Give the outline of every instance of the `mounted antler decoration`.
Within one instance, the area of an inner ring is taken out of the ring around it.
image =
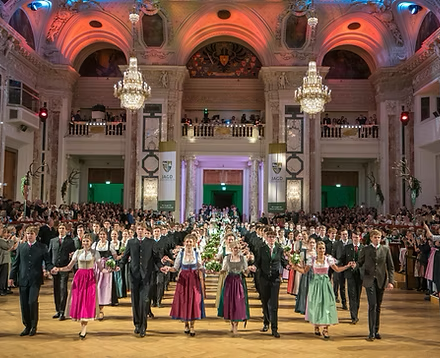
[[[40,166],[35,169],[33,168],[36,166],[36,162],[32,162],[30,165],[28,170],[26,174],[22,177],[21,182],[21,189],[23,197],[24,197],[26,201],[28,196],[31,183],[31,179],[34,178],[38,178],[42,172],[44,167],[47,165],[44,161],[41,166]]]
[[[409,190],[411,194],[411,201],[413,206],[415,206],[416,200],[422,191],[421,182],[416,178],[412,175],[410,170],[406,158],[396,163],[392,169],[397,170],[397,176],[401,178],[406,182],[408,186],[407,190]]]
[[[76,185],[79,178],[80,171],[76,169],[72,169],[68,177],[63,183],[61,189],[61,194],[63,202],[65,202],[65,197],[67,193],[68,187],[72,185]]]
[[[369,176],[368,174],[367,177],[369,181],[371,186],[375,192],[377,200],[380,201],[380,202],[382,205],[385,199],[383,193],[381,189],[381,185],[378,183],[377,183],[374,175],[372,171]]]

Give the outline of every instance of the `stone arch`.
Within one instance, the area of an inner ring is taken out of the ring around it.
[[[115,17],[101,11],[91,10],[82,12],[80,15],[76,15],[67,20],[60,33],[55,43],[64,57],[76,68],[85,58],[80,56],[77,61],[77,57],[83,49],[87,48],[90,53],[102,49],[101,44],[105,43],[121,50],[127,59],[132,47],[132,36],[131,31],[128,27]],[[90,21],[96,21],[97,19],[103,26],[99,28],[94,28],[90,26]]]
[[[177,64],[181,65],[185,65],[194,51],[204,45],[214,41],[212,39],[233,41],[244,44],[249,48],[253,50],[264,66],[270,66],[273,61],[273,53],[275,50],[273,40],[273,34],[266,22],[253,10],[242,4],[224,3],[214,5],[210,4],[202,7],[185,20],[178,34],[176,34],[174,41],[177,45],[176,58]],[[231,17],[226,20],[218,19],[217,12],[224,9],[231,11]]]
[[[318,37],[316,43],[316,47],[320,49],[317,60],[318,63],[322,63],[324,55],[334,48],[338,47],[342,49],[347,49],[361,56],[367,63],[372,73],[378,67],[391,65],[393,59],[390,58],[390,49],[395,47],[395,43],[393,38],[386,27],[377,19],[365,13],[352,13],[328,24],[321,32]],[[348,25],[357,21],[361,26],[358,30],[348,30]]]

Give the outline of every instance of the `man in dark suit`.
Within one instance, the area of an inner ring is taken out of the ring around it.
[[[9,279],[9,286],[13,286],[18,277],[19,286],[20,302],[22,317],[22,321],[25,327],[20,336],[28,335],[33,336],[36,334],[38,319],[38,298],[41,284],[43,283],[43,264],[44,262],[47,270],[52,270],[53,268],[48,251],[47,246],[35,240],[37,239],[38,227],[31,226],[26,229],[26,234],[27,242],[18,246],[17,251],[16,259],[11,268]]]
[[[59,236],[51,239],[49,247],[49,252],[52,264],[56,267],[64,267],[68,265],[70,261],[71,255],[76,249],[74,241],[71,237],[66,235],[66,228],[64,224],[60,224],[58,228]],[[56,314],[52,317],[55,319],[57,318],[62,321],[65,320],[65,311],[68,293],[68,288],[69,272],[59,272],[53,276],[53,289]]]
[[[348,295],[349,301],[349,305],[352,324],[356,324],[359,320],[358,315],[360,303],[360,299],[362,290],[362,280],[360,272],[359,266],[353,267],[355,268],[349,267],[345,272],[345,277],[347,281]],[[351,262],[358,262],[360,252],[363,247],[360,243],[360,236],[358,232],[352,232],[352,243],[347,244],[344,248],[343,255],[341,259],[341,264],[346,265]]]
[[[366,289],[369,308],[368,312],[369,330],[369,335],[368,340],[381,339],[379,331],[380,321],[380,315],[381,305],[385,288],[390,289],[394,289],[394,267],[392,257],[389,248],[381,244],[381,232],[373,229],[370,233],[371,244],[363,248],[360,253],[358,263],[364,274],[363,281],[363,285]]]
[[[49,246],[50,242],[51,239],[58,236],[57,230],[54,227],[54,220],[51,218],[49,218],[46,224],[45,224],[39,229],[38,236],[39,241],[47,246]]]
[[[272,334],[276,339],[280,337],[278,330],[278,307],[280,283],[281,282],[280,278],[283,268],[288,268],[288,262],[285,258],[282,246],[276,242],[276,235],[274,231],[270,230],[265,232],[266,240],[266,244],[262,245],[258,248],[258,253],[255,257],[255,266],[251,266],[251,270],[255,272],[257,267],[260,272],[260,294],[263,307],[264,325],[261,331],[264,332],[268,331],[270,322],[271,326]]]
[[[123,256],[119,265],[125,265],[131,257],[129,269],[131,282],[131,299],[134,325],[135,327],[134,333],[139,335],[145,338],[147,325],[147,315],[149,312],[150,296],[149,298],[151,279],[155,271],[158,267],[162,272],[167,272],[163,265],[155,241],[147,237],[151,237],[151,230],[146,228],[144,224],[138,224],[136,229],[137,237],[127,241],[127,245]]]
[[[335,293],[336,299],[338,296],[338,289],[340,296],[343,310],[347,310],[346,293],[345,282],[346,280],[345,275],[345,271],[341,272],[334,272],[333,274],[334,288],[336,288]],[[332,251],[331,255],[337,260],[338,265],[342,263],[341,260],[345,250],[345,246],[351,243],[348,239],[348,231],[345,229],[343,229],[340,234],[341,235],[340,240],[336,241],[333,245]]]

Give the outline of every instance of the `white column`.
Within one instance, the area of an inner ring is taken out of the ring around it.
[[[4,75],[3,71],[0,72],[1,78],[0,89],[1,93],[0,112],[0,196],[3,196],[4,178],[5,152],[5,137],[4,123],[6,119],[7,87],[7,80]]]
[[[380,102],[378,114],[379,132],[379,144],[380,148],[379,169],[379,183],[385,198],[384,204],[381,206],[379,211],[383,213],[389,213],[389,170],[391,163],[389,163],[389,144],[388,140],[389,132],[389,125],[388,112],[386,106],[386,102]]]
[[[258,221],[258,207],[259,207],[258,203],[259,191],[258,179],[259,175],[259,165],[258,160],[253,158],[250,162],[250,171],[249,190],[250,188],[249,195],[250,198],[249,203],[249,217],[250,215],[249,222]]]
[[[195,209],[195,197],[196,175],[196,159],[193,157],[189,157],[187,160],[186,186],[186,201],[185,216],[185,220],[191,212],[194,213]]]

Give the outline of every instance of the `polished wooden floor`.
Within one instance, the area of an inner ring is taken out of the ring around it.
[[[40,298],[40,318],[37,335],[33,337],[19,337],[22,328],[17,289],[13,296],[0,297],[0,357],[97,357],[221,357],[235,358],[242,357],[365,357],[373,358],[386,357],[398,358],[403,357],[421,358],[440,357],[440,314],[438,305],[424,300],[420,293],[398,289],[386,293],[383,306],[381,332],[383,337],[381,341],[369,342],[365,339],[368,333],[366,298],[362,298],[360,322],[354,326],[350,324],[348,311],[339,310],[340,324],[330,328],[330,341],[314,336],[312,326],[304,321],[303,316],[293,313],[294,297],[286,294],[286,284],[283,284],[280,297],[279,324],[281,339],[275,339],[268,333],[258,332],[262,326],[261,309],[254,290],[250,290],[251,319],[246,328],[240,327],[239,335],[234,337],[229,331],[229,325],[216,316],[214,305],[215,287],[215,278],[209,278],[208,283],[207,318],[196,324],[197,335],[191,338],[183,333],[183,324],[169,319],[173,283],[164,300],[164,308],[154,308],[155,319],[149,320],[147,335],[143,340],[133,334],[130,299],[123,299],[118,307],[105,307],[105,320],[89,323],[87,338],[83,342],[78,339],[79,324],[71,321],[60,322],[51,318],[54,313],[51,282],[47,282],[42,288]]]

